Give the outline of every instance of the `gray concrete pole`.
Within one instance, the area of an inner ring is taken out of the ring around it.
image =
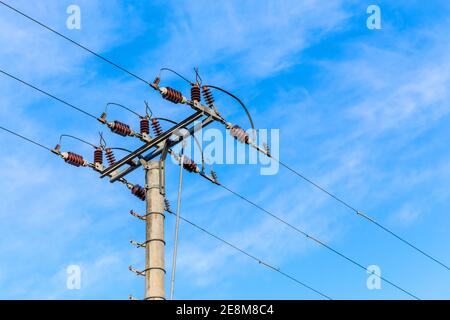
[[[165,215],[164,214],[164,198],[160,191],[160,177],[164,178],[164,163],[161,169],[162,171],[160,176],[160,166],[159,161],[149,161],[144,167],[146,175],[146,189],[147,187],[146,200],[147,205],[146,212],[146,261],[145,284],[145,300],[165,300],[165,263],[164,259],[165,255],[164,226]]]

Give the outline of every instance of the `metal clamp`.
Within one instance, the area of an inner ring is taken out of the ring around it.
[[[130,210],[130,214],[135,217],[141,220],[146,220],[146,217],[141,215],[140,215],[132,210]]]
[[[146,269],[142,271],[136,269],[130,265],[128,268],[130,271],[136,274],[141,276],[145,276],[145,274],[148,270]]]

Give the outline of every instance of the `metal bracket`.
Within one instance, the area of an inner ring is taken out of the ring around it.
[[[197,112],[175,125],[171,128],[153,139],[148,143],[142,146],[133,152],[123,158],[104,170],[101,175],[101,179],[109,175],[121,167],[126,164],[131,160],[139,156],[145,152],[157,146],[162,142],[166,140],[177,130],[186,126],[195,121],[199,119],[203,116],[201,112]],[[130,168],[137,168],[138,165],[134,166],[136,167],[130,166]]]
[[[136,274],[141,276],[145,276],[146,271],[148,271],[148,269],[146,269],[142,271],[136,269],[130,265],[128,268],[130,271]]]
[[[147,191],[148,190],[155,188],[158,188],[160,191],[160,184],[151,185],[147,184],[145,184],[144,187]]]
[[[162,174],[163,171],[165,166],[165,161],[168,150],[169,149],[168,144],[168,140],[166,140],[164,145],[162,155],[159,161],[159,182],[160,194],[165,197],[165,175]]]
[[[144,142],[148,143],[151,142],[152,138],[149,134],[143,133],[144,134],[139,134],[139,139]]]
[[[193,135],[199,130],[214,122],[215,118],[210,115],[199,123],[196,124],[189,128],[187,133],[181,136],[177,136],[173,141],[168,139],[173,133],[180,129],[197,120],[203,116],[202,112],[200,111],[181,122],[150,142],[151,146],[144,151],[140,151],[144,146],[127,156],[133,158],[134,158],[153,147],[157,147],[155,149],[141,159],[141,161],[135,166],[130,166],[119,172],[113,172],[110,177],[110,182],[112,183],[134,171],[142,165],[142,160],[149,161],[155,158],[163,153],[165,147],[160,143],[166,140],[169,148],[175,146],[188,136]],[[126,164],[123,159],[104,171],[101,176],[102,179],[111,169],[116,169]],[[167,134],[167,139],[158,140],[162,135],[166,135],[170,130],[170,134]],[[158,139],[157,143],[154,142]]]
[[[146,217],[141,215],[140,215],[132,210],[130,210],[130,214],[135,217],[141,220],[146,220]]]
[[[130,240],[130,243],[138,248],[145,248],[148,242],[148,241],[141,243],[138,242],[134,240]]]

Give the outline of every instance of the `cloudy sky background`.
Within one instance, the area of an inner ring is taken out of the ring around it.
[[[446,263],[450,263],[447,245],[450,241],[448,209],[450,172],[448,142],[449,85],[450,79],[448,19],[450,7],[443,1],[378,1],[382,14],[382,30],[368,30],[366,9],[373,1],[283,1],[133,1],[7,1],[11,4],[151,81],[162,67],[170,67],[192,77],[193,67],[198,66],[205,82],[228,88],[248,104],[258,128],[280,128],[280,158]],[[86,298],[125,299],[130,294],[142,298],[143,279],[128,271],[127,266],[143,267],[144,251],[129,246],[129,239],[143,241],[144,224],[127,214],[130,209],[143,213],[144,205],[121,186],[101,180],[90,170],[71,167],[45,151],[2,132],[0,136],[0,299],[26,298],[73,299]],[[422,298],[450,298],[450,273],[360,218],[282,168],[276,176],[261,176],[256,165],[215,165],[221,181],[367,266],[380,265],[382,275]],[[185,174],[182,215],[336,299],[404,299],[409,297],[383,282],[381,290],[367,290],[367,273],[258,212],[251,206],[194,175]],[[143,113],[143,100],[149,100],[155,115],[181,120],[191,112],[185,107],[164,102],[150,88],[0,5],[0,68],[39,86],[99,116],[107,102],[119,102]],[[313,299],[321,298],[185,224],[181,224],[176,293],[178,299],[249,298]],[[61,133],[73,134],[97,143],[100,124],[4,76],[0,76],[0,124],[53,147]],[[223,116],[246,127],[246,116],[232,100],[218,94],[216,99]],[[73,263],[82,269],[82,289],[66,289],[66,268]],[[67,7],[72,4],[80,5],[82,30],[66,29]],[[167,173],[169,198],[175,208],[178,168],[170,164]],[[109,145],[133,148],[140,143],[107,133],[106,138]],[[167,216],[167,267],[170,271],[173,236],[173,217]],[[90,148],[67,139],[65,146],[90,158]],[[111,116],[136,125],[136,118],[115,108]],[[188,92],[185,83],[168,74],[164,82]],[[143,172],[138,170],[129,179],[143,184]]]

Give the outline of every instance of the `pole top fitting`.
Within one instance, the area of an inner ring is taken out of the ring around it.
[[[103,112],[99,118],[97,118],[98,121],[104,124],[108,123],[107,122],[106,118],[107,116],[106,112]]]
[[[51,150],[51,152],[57,155],[60,155],[61,154],[60,150],[61,146],[58,144],[57,144],[54,149]]]

